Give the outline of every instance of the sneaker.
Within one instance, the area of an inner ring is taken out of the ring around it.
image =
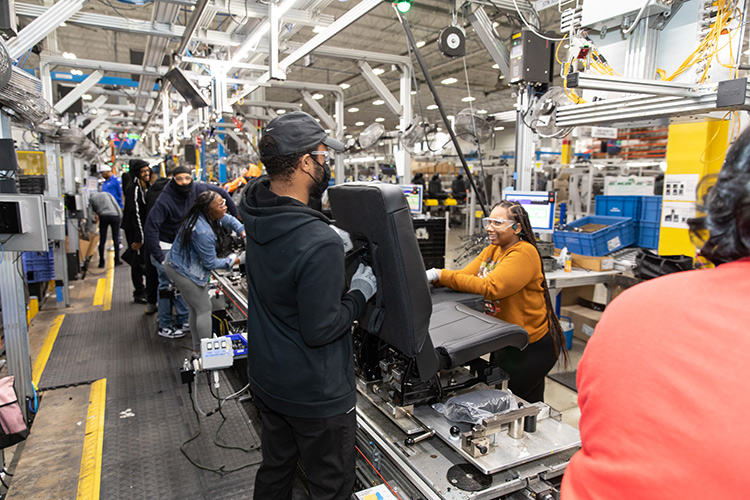
[[[147,304],[147,300],[145,296],[141,295],[136,295],[132,298],[135,303],[142,304]]]
[[[157,312],[159,307],[155,304],[149,303],[147,303],[145,309],[145,314],[153,314]]]
[[[188,332],[190,331],[190,327],[189,323],[183,323],[180,329],[184,332]]]
[[[172,339],[181,338],[185,335],[183,331],[179,329],[167,328],[159,328],[158,335],[163,337]]]

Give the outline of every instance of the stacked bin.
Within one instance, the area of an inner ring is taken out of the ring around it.
[[[580,233],[573,230],[560,231],[555,230],[553,234],[555,248],[563,248],[567,247],[570,252],[581,255],[592,256],[604,256],[621,248],[629,246],[635,243],[635,231],[632,217],[614,217],[593,215],[595,216],[587,216],[567,224],[570,229],[584,226],[590,223],[608,226],[592,233]]]
[[[35,283],[53,280],[55,279],[54,266],[54,255],[52,249],[52,244],[47,252],[24,252],[22,255],[22,261],[27,283]]]
[[[657,249],[659,240],[662,200],[662,196],[596,196],[596,214],[607,216],[632,217],[635,227],[636,245],[643,248]]]

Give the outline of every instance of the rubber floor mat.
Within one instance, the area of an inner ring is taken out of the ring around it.
[[[106,312],[71,313],[66,315],[40,382],[41,389],[86,383],[102,378],[107,378],[107,386],[100,499],[153,499],[220,500],[252,498],[254,477],[261,459],[260,442],[250,405],[231,399],[224,403],[221,411],[208,416],[202,415],[217,409],[218,401],[210,391],[204,374],[191,386],[197,407],[195,412],[186,385],[182,384],[179,372],[184,360],[191,352],[189,335],[182,339],[165,339],[157,335],[156,317],[143,314],[143,305],[133,303],[129,269],[123,266],[116,269],[112,309]],[[222,473],[202,470],[190,463],[180,450],[180,445],[197,433],[196,410],[200,418],[201,434],[184,448],[194,461],[213,469],[231,470],[247,464],[251,466],[232,473]],[[220,374],[218,398],[225,398],[240,389],[239,378],[230,370]],[[248,450],[228,449],[216,445],[214,441]],[[226,419],[217,436],[217,430],[222,422],[222,412]]]
[[[565,372],[553,374],[549,374],[548,377],[557,382],[561,384],[567,388],[575,392],[579,392],[577,390],[576,379],[577,371],[568,371],[570,372]]]

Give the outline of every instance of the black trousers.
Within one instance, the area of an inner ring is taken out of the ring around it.
[[[134,288],[133,297],[142,296],[146,294],[146,288],[144,282],[145,268],[145,264],[143,256],[146,248],[143,245],[137,253],[131,264],[131,280]],[[126,241],[129,248],[132,242],[133,244],[133,236],[127,231],[125,231]]]
[[[285,416],[270,409],[256,397],[256,403],[261,413],[262,423],[262,451],[263,461],[255,478],[254,500],[291,500],[297,462],[300,460],[307,476],[311,498],[318,500],[350,500],[355,482],[355,447],[356,413],[353,409],[347,414],[321,419],[310,419]]]
[[[558,355],[555,351],[552,335],[548,333],[538,341],[530,344],[522,351],[512,347],[508,347],[497,351],[495,355],[500,367],[510,375],[509,388],[513,393],[530,402],[543,401],[546,376],[556,363]]]
[[[150,255],[145,244],[141,249],[144,261],[144,272],[146,284],[145,289],[145,294],[147,299],[147,303],[157,305],[158,295],[158,272],[151,262]]]
[[[106,215],[102,216],[99,216],[99,232],[100,236],[99,251],[100,262],[104,262],[104,252],[106,248],[106,241],[107,227],[111,228],[111,232],[114,245],[114,258],[115,262],[119,262],[120,230],[120,217],[116,215]]]

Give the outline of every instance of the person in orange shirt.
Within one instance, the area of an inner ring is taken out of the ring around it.
[[[258,177],[263,174],[261,168],[257,165],[250,163],[248,168],[242,172],[240,176],[231,181],[224,184],[223,187],[229,194],[234,194],[235,190],[243,188],[252,178]]]
[[[427,271],[428,281],[462,292],[480,294],[485,297],[485,312],[500,319],[523,327],[529,335],[529,345],[522,351],[512,347],[502,349],[494,353],[502,367],[510,376],[509,387],[513,393],[530,402],[542,401],[544,394],[544,379],[556,362],[562,349],[566,364],[568,360],[563,331],[552,305],[543,270],[541,257],[536,247],[534,234],[526,211],[520,204],[504,200],[493,207],[489,217],[482,219],[491,243],[471,263],[461,270],[431,269]]]

